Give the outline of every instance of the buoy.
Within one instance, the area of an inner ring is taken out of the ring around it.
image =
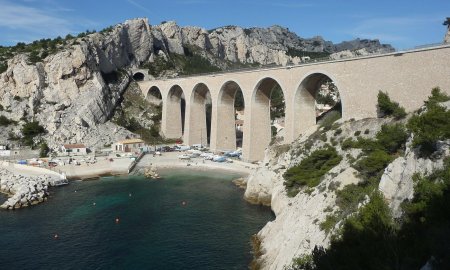
[[[94,206],[97,204],[94,202],[93,205]]]
[[[78,190],[73,191],[76,193],[77,191]]]
[[[55,234],[54,237],[54,239],[57,239],[59,237],[58,234]]]
[[[182,205],[185,206],[187,204],[186,201],[182,201]]]
[[[133,194],[129,193],[129,197],[133,196],[131,195]]]
[[[117,225],[120,221],[120,219],[118,218],[117,219],[116,217],[115,222]]]

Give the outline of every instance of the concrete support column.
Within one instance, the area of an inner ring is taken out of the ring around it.
[[[211,139],[211,149],[216,150],[236,150],[236,140],[235,117],[235,113],[234,102],[236,93],[239,89],[239,87],[236,83],[232,82],[227,84],[223,87],[219,93],[218,100],[216,104],[218,105],[215,111],[213,107],[213,115]]]
[[[186,123],[184,139],[184,143],[189,145],[198,144],[207,145],[207,136],[206,113],[206,105],[208,100],[209,94],[209,90],[204,84],[200,84],[194,88],[190,98],[186,105]]]
[[[163,104],[162,112],[161,131],[162,135],[167,138],[182,138],[182,121],[181,102],[183,94],[182,90],[179,86],[175,86],[170,89],[166,100]]]
[[[244,123],[244,134],[243,151],[244,159],[250,162],[264,159],[264,149],[270,144],[271,138],[270,115],[270,93],[273,87],[272,85],[263,89],[257,89],[254,97],[251,101],[250,106],[246,106],[246,110]]]
[[[308,91],[302,84],[294,97],[294,101],[292,111],[292,116],[290,120],[293,128],[291,132],[291,139],[294,140],[302,133],[312,126],[316,124],[315,96],[315,92],[314,94]]]

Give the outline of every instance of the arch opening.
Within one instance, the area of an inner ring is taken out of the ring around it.
[[[245,121],[244,123],[245,103],[243,93],[239,85],[233,81],[228,81],[221,87],[218,98],[217,119],[220,119],[220,124],[217,125],[216,144],[217,150],[222,150],[227,151],[234,150],[237,148],[242,148],[243,142],[243,136]]]
[[[275,79],[269,78],[263,78],[257,85],[253,93],[251,108],[252,107],[250,128],[251,132],[250,137],[250,150],[248,154],[249,161],[262,160],[264,156],[264,149],[272,142],[284,140],[284,131],[285,103],[283,90],[280,84]]]
[[[321,73],[312,73],[302,80],[295,95],[294,112],[294,139],[308,128],[316,124],[325,125],[329,125],[342,117],[342,105],[339,90],[336,84],[328,75]]]
[[[183,89],[178,85],[173,85],[169,90],[166,103],[163,112],[163,118],[165,115],[163,132],[166,138],[177,139],[181,138],[183,136],[185,129],[185,97]]]
[[[137,72],[133,75],[133,79],[136,81],[143,81],[145,79],[145,75],[141,72]]]
[[[160,105],[162,101],[162,96],[161,92],[159,88],[155,86],[152,86],[147,93],[146,98],[147,101],[155,105]]]
[[[211,121],[212,109],[211,96],[209,88],[203,83],[198,83],[194,88],[191,96],[190,105],[189,133],[189,144],[195,144],[208,145],[210,144],[211,128]]]

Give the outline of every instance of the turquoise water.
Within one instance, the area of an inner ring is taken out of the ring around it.
[[[273,219],[273,215],[268,208],[248,204],[242,198],[243,192],[232,184],[233,175],[175,171],[165,175],[164,180],[156,181],[148,180],[141,177],[118,178],[112,177],[90,182],[72,182],[68,186],[52,189],[51,196],[47,202],[34,207],[13,211],[0,211],[0,269],[246,269],[252,258],[250,241],[251,235],[259,231],[267,221]],[[119,223],[114,222],[119,217]]]

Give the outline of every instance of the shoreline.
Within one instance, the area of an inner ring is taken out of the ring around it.
[[[188,161],[178,159],[180,152],[169,152],[162,155],[153,157],[154,156],[147,155],[143,157],[136,167],[137,169],[154,168],[159,174],[160,170],[162,172],[172,169],[184,169],[202,171],[218,171],[232,173],[238,173],[247,176],[251,174],[257,167],[257,165],[236,160],[231,163],[219,163],[208,160],[204,160],[203,158],[194,158]]]

